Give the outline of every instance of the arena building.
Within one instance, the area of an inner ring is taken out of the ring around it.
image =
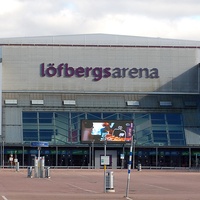
[[[38,148],[32,145],[35,142],[49,144],[41,149],[41,156],[45,156],[45,165],[57,167],[91,167],[100,168],[102,164],[101,159],[104,154],[109,158],[108,167],[112,168],[127,167],[131,139],[133,139],[133,164],[135,168],[139,163],[144,167],[188,167],[198,167],[200,152],[200,106],[199,102],[200,84],[200,41],[191,41],[171,39],[153,38],[100,34],[54,36],[42,37],[0,38],[0,65],[1,79],[0,83],[1,123],[1,166],[9,166],[17,159],[21,167],[33,165],[34,158],[38,155]]]

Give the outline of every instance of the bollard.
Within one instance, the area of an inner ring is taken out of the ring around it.
[[[35,157],[34,162],[34,177],[37,178],[39,177],[38,174],[39,176],[38,172],[39,174],[38,169],[38,159],[39,158]]]
[[[18,173],[19,169],[19,162],[16,162],[16,170]]]
[[[38,169],[40,173],[39,178],[44,178],[44,171],[45,173],[44,169],[45,159],[44,157],[41,157],[39,161],[39,165],[40,163],[39,168],[40,169]]]
[[[32,167],[28,167],[27,170],[27,176],[28,178],[32,178]]]
[[[46,167],[45,172],[45,176],[46,178],[50,178],[50,167]]]
[[[138,171],[141,171],[142,169],[141,164],[138,164]]]

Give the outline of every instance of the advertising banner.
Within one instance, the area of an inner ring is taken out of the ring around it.
[[[132,121],[130,120],[82,120],[82,122],[81,127],[82,125],[81,132],[81,141],[84,142],[88,142],[92,141],[97,142],[101,142],[105,141],[112,142],[127,142],[131,141],[132,134],[133,132],[133,128],[134,126]]]

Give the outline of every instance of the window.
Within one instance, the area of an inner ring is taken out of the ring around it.
[[[166,119],[168,124],[172,124],[172,125],[174,124],[179,125],[177,124],[182,124],[181,119],[181,118],[180,114],[166,114]]]
[[[155,114],[151,114],[151,120],[152,124],[165,124],[165,114],[161,113],[153,113]]]
[[[164,130],[163,132],[161,131],[154,131],[153,134],[154,142],[166,142],[167,144],[167,134]]]
[[[37,123],[37,112],[23,112],[22,117],[23,115],[23,123]]]
[[[101,113],[87,113],[87,119],[92,119],[90,120],[98,119],[96,120],[101,119]]]
[[[54,131],[50,129],[40,129],[39,132],[40,138],[39,136],[39,141],[51,141],[54,134]]]
[[[38,133],[37,129],[31,129],[33,130],[29,129],[23,129],[23,137],[24,141],[38,141]]]
[[[40,112],[39,115],[39,123],[52,123],[53,119],[53,113],[51,112]]]
[[[114,113],[92,112],[88,113],[80,112],[36,112],[22,112],[23,120],[23,141],[47,141],[53,144],[64,145],[68,143],[75,143],[80,142],[81,125],[81,121],[85,119],[94,120],[130,120],[134,122],[136,144],[141,145],[147,146],[154,145],[170,145],[174,146],[186,144],[185,140],[184,125],[183,127],[182,115],[179,113],[130,113],[132,112],[124,113]]]
[[[110,120],[116,120],[117,118],[117,114],[115,113],[103,113],[103,119]]]

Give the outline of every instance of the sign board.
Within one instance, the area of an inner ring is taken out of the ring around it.
[[[111,157],[107,156],[101,156],[101,165],[110,165],[110,159],[109,158]]]
[[[34,141],[36,142],[31,142],[31,147],[47,147],[50,145],[48,144],[50,143],[46,142]]]

